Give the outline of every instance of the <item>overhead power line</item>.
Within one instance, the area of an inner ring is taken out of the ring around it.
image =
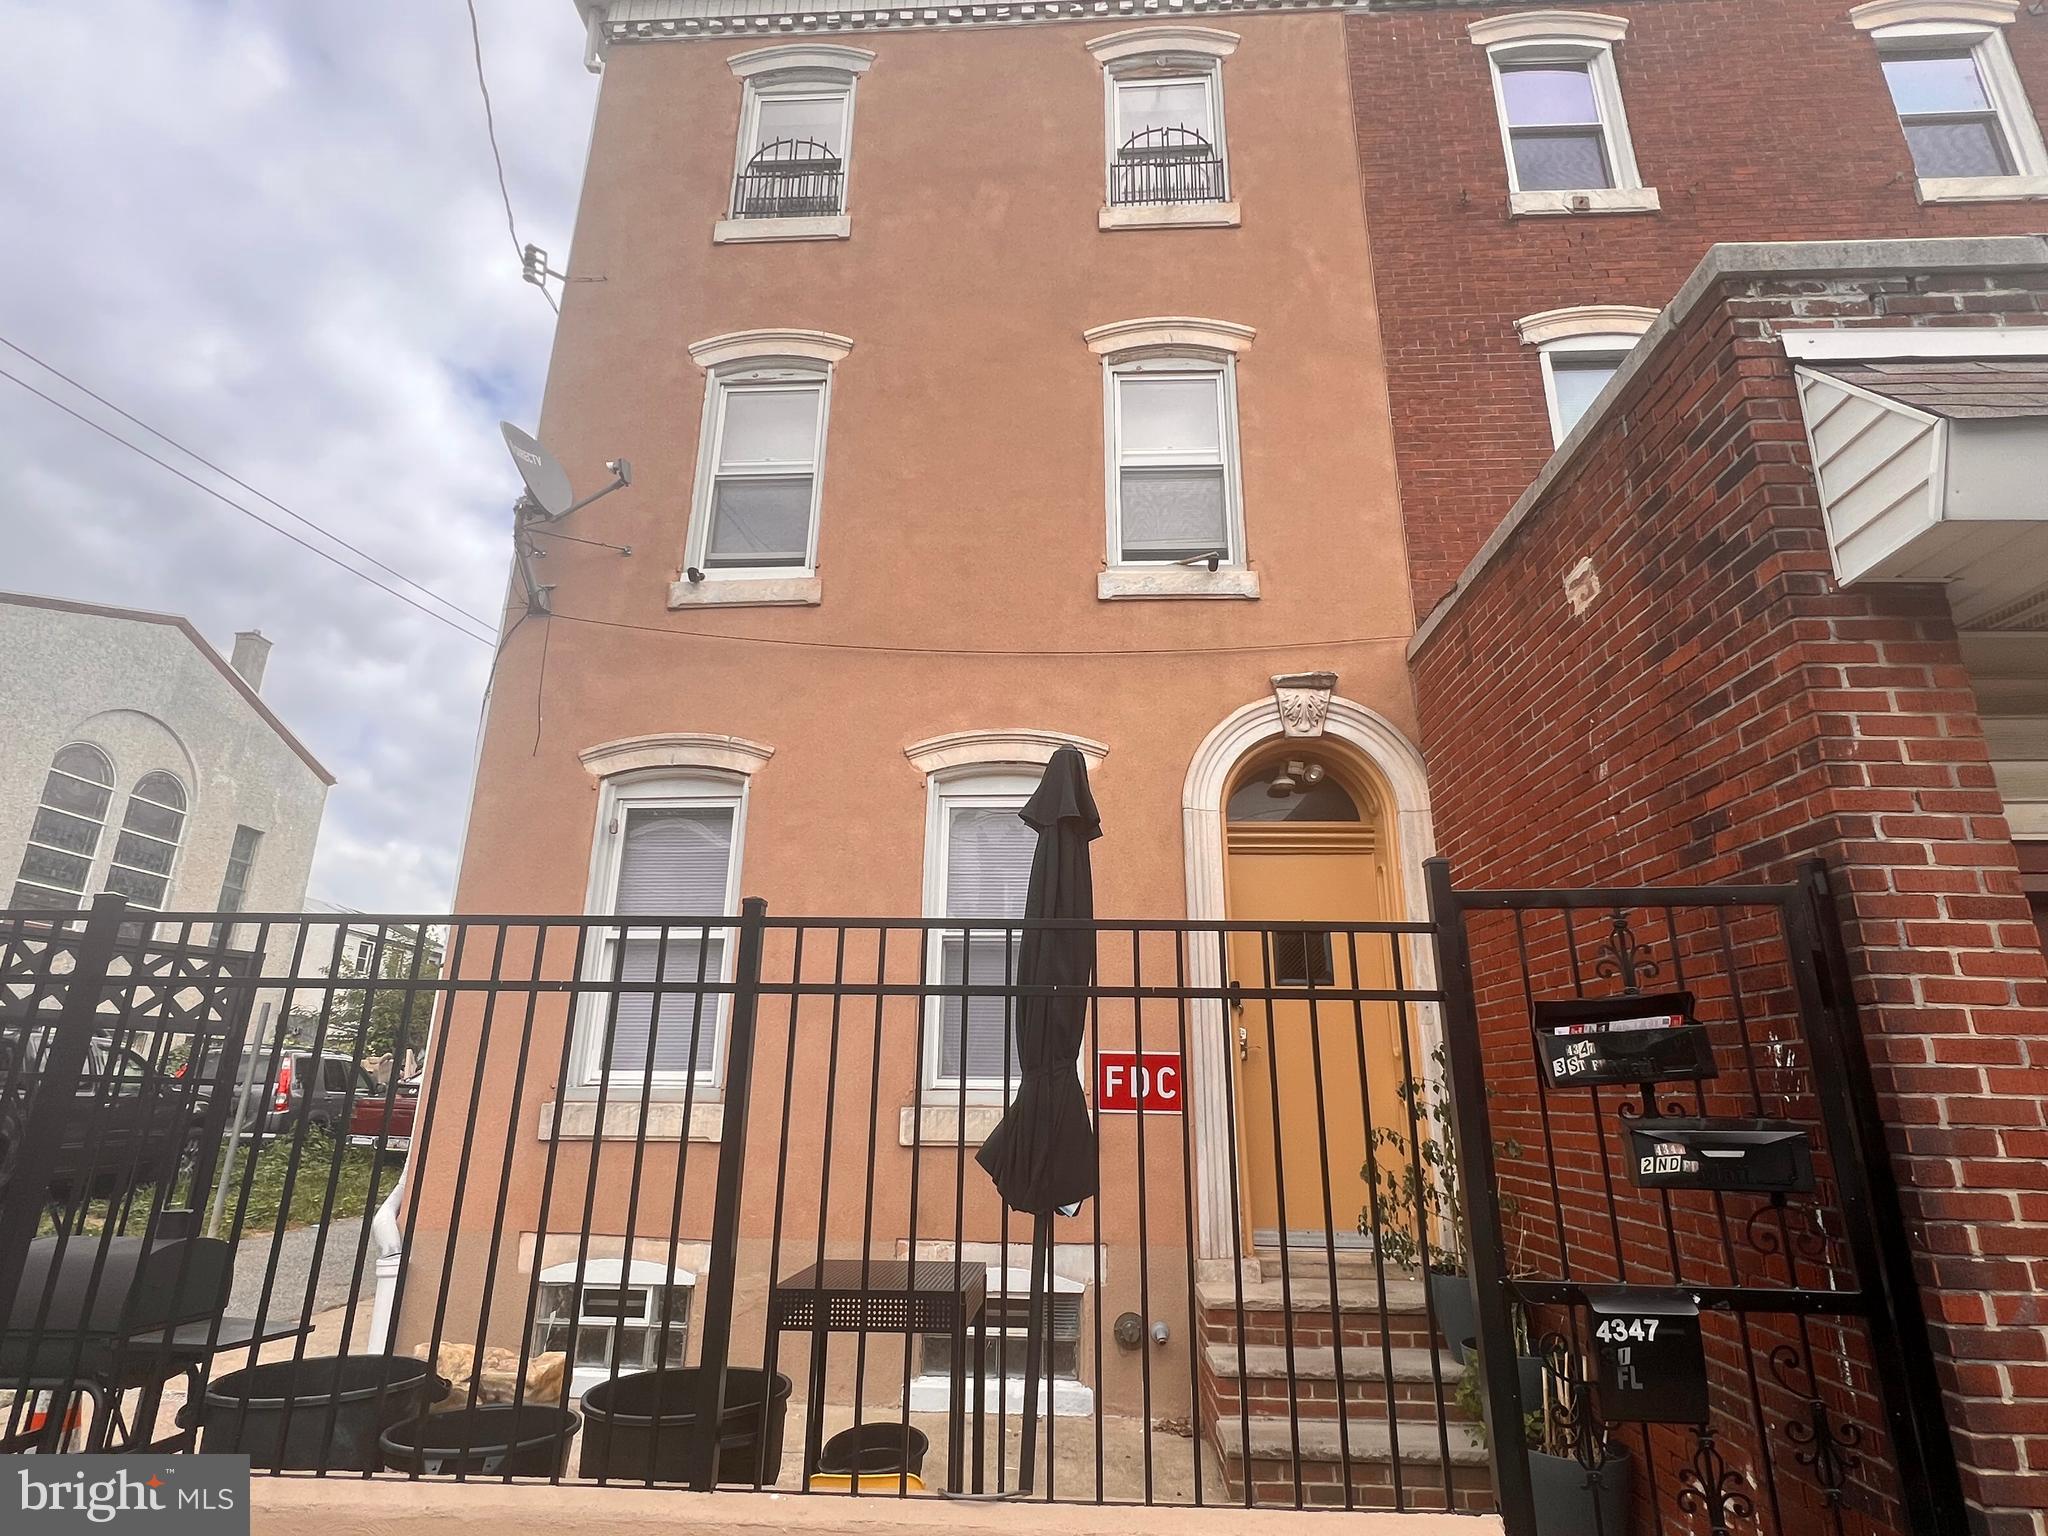
[[[1410,635],[1402,633],[1219,646],[1131,647],[1072,649],[927,646],[817,640],[789,637],[733,634],[665,626],[637,624],[549,610],[549,617],[570,623],[675,637],[835,651],[932,656],[1049,659],[1209,656],[1271,653],[1298,650],[1314,650],[1405,641]]]
[[[414,590],[489,631],[496,631],[498,624],[463,607],[412,578],[250,484],[177,439],[125,409],[2,334],[0,343],[102,406],[245,491]]]
[[[481,635],[334,555],[265,517],[88,416],[10,372],[0,368],[0,379],[7,380],[160,468],[369,585],[398,599],[423,615],[480,644],[493,645],[492,636]]]
[[[479,23],[474,0],[466,0],[477,83],[480,91],[489,141],[510,238],[523,270],[527,267],[527,247],[518,232],[504,164],[495,129],[494,113],[487,81],[481,46]],[[541,282],[534,283],[550,306],[559,316],[559,305]]]

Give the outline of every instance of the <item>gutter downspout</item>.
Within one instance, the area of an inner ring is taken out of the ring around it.
[[[410,1158],[406,1167],[372,1219],[371,1231],[375,1254],[375,1291],[368,1343],[371,1352],[386,1353],[392,1348],[395,1332],[393,1310],[403,1254],[403,1234],[398,1212],[410,1175]]]

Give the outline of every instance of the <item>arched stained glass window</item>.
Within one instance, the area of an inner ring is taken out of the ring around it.
[[[9,906],[31,910],[76,909],[84,896],[110,804],[114,775],[112,765],[103,753],[90,746],[73,743],[61,748],[55,755],[31,830]]]
[[[132,789],[103,889],[122,895],[138,906],[161,910],[164,905],[186,817],[187,797],[182,783],[172,774],[156,771],[144,775]]]

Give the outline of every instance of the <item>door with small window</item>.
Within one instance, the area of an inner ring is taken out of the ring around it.
[[[1270,929],[1232,934],[1229,977],[1237,990],[1280,992],[1279,998],[1247,997],[1231,1004],[1230,1027],[1238,1064],[1236,1100],[1246,1235],[1254,1248],[1277,1250],[1284,1232],[1288,1246],[1359,1246],[1360,1216],[1369,1204],[1367,1102],[1373,1126],[1406,1127],[1398,1086],[1420,1066],[1404,1059],[1395,1007],[1316,997],[1317,990],[1391,987],[1391,958],[1387,936],[1305,926],[1309,920],[1362,923],[1385,921],[1393,907],[1376,800],[1361,776],[1326,749],[1305,752],[1297,747],[1249,766],[1226,803],[1227,905],[1232,920],[1273,923]]]

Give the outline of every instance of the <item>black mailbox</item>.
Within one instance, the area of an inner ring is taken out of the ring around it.
[[[1706,1080],[1718,1075],[1707,1030],[1691,1016],[1695,998],[1687,991],[1651,995],[1536,1002],[1533,1022],[1549,1082],[1555,1086],[1588,1086]]]
[[[1687,1292],[1636,1287],[1585,1287],[1595,1361],[1596,1410],[1601,1420],[1611,1423],[1634,1422],[1702,1424],[1709,1420],[1707,1385],[1698,1304]]]
[[[1647,1117],[1623,1122],[1631,1151],[1627,1166],[1636,1187],[1654,1189],[1701,1189],[1771,1193],[1811,1192],[1814,1186],[1810,1138],[1805,1128],[1789,1122],[1763,1119],[1703,1117]]]

